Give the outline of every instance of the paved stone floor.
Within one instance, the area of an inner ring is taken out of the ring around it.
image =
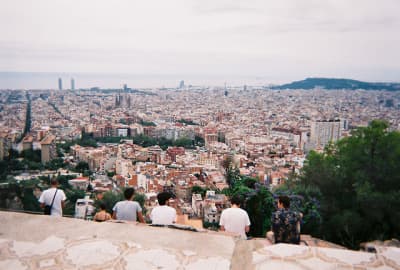
[[[0,239],[0,269],[167,269],[229,269],[230,265],[230,260],[217,255],[213,256],[201,256],[194,250],[178,250],[171,248],[144,248],[139,244],[132,242],[126,242],[112,241],[101,239],[86,238],[70,240],[51,236],[38,243]]]
[[[369,269],[385,270],[400,269],[400,249],[387,247],[377,247],[377,253],[369,253],[330,248],[312,247],[280,244],[276,245],[269,245],[265,239],[255,239],[247,241],[219,233],[207,232],[191,232],[165,228],[158,228],[130,223],[99,223],[67,218],[58,218],[6,212],[0,212],[0,269],[136,269],[221,270],[230,269],[234,270],[295,269],[352,269],[356,270]]]
[[[279,245],[269,246],[253,251],[252,262],[256,269],[322,269],[358,269],[377,269],[381,270],[388,269],[400,269],[400,249],[396,248],[391,248],[385,247],[379,248],[379,254],[328,248],[321,248],[301,246],[292,246],[288,249],[288,245]]]

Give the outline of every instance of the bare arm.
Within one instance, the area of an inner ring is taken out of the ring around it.
[[[250,226],[245,226],[245,232],[249,232],[250,228]]]
[[[142,212],[137,212],[137,215],[140,223],[145,223],[145,220],[144,220]]]
[[[117,219],[116,215],[116,211],[113,211],[112,215],[112,219]]]
[[[45,207],[45,203],[40,203],[40,207],[43,208]]]
[[[64,208],[65,206],[65,201],[61,201],[61,207]]]
[[[220,231],[225,231],[225,227],[222,225],[220,225]]]

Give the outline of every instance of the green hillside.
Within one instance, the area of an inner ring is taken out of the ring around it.
[[[372,83],[348,79],[324,78],[307,78],[307,79],[277,86],[274,86],[273,89],[308,89],[321,88],[329,90],[336,89],[344,89],[355,90],[357,89],[372,90],[400,91],[400,83],[388,83],[376,82]]]

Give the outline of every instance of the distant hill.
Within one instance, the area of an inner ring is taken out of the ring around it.
[[[380,83],[382,82],[374,83],[366,82],[348,79],[321,78],[308,78],[304,80],[296,81],[291,83],[272,87],[272,89],[306,89],[323,88],[328,90],[337,89],[346,89],[353,90],[357,89],[374,90],[400,91],[400,83]]]

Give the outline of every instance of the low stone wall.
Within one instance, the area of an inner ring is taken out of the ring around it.
[[[0,212],[0,269],[185,269],[220,270],[231,269],[235,270],[254,269],[400,269],[400,249],[394,248],[383,248],[376,254],[335,249],[311,247],[281,244],[270,246],[265,239],[241,240],[236,237],[214,232],[193,232],[167,228],[161,228],[131,223],[114,223],[110,222],[100,223],[68,218],[56,218],[48,216],[35,215],[7,212]]]

